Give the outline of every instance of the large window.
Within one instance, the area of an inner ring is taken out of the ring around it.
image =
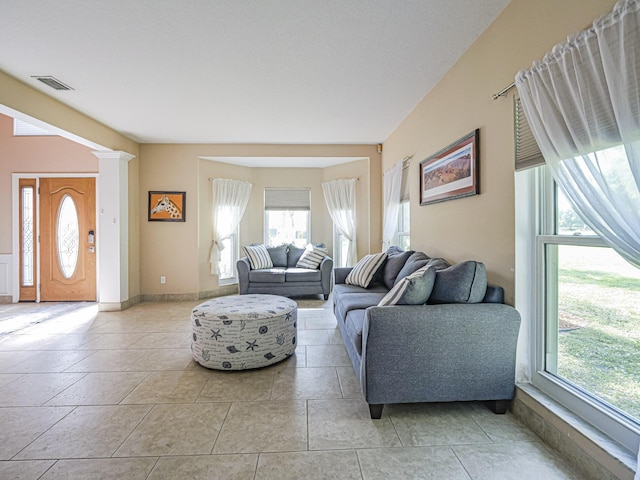
[[[349,265],[346,265],[350,243],[348,239],[342,234],[338,230],[334,223],[333,230],[334,254],[334,259],[333,257],[335,267],[344,267]]]
[[[405,250],[410,250],[410,204],[409,181],[408,181],[410,161],[408,160],[403,162],[401,193],[401,200],[398,221],[397,245]]]
[[[551,177],[545,165],[537,169],[538,216],[539,222],[535,243],[537,263],[537,344],[536,367],[533,377],[534,383],[554,396],[624,444],[633,445],[633,438],[640,430],[640,270],[629,264],[588,227],[575,211]]]
[[[398,223],[398,246],[405,250],[410,250],[410,204],[408,200],[404,201],[400,204],[400,209]]]
[[[265,244],[272,246],[284,244],[294,244],[299,247],[303,247],[310,243],[310,189],[288,189],[266,188],[265,193]]]
[[[237,283],[236,269],[235,267],[239,258],[238,227],[228,238],[222,240],[223,248],[220,252],[218,267],[219,269],[219,285],[228,285],[233,283]]]

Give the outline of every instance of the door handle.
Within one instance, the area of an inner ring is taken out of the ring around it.
[[[95,242],[95,235],[94,230],[89,230],[88,235],[88,243],[90,244],[94,244]]]

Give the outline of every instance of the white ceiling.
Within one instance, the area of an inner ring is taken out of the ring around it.
[[[507,0],[35,0],[0,2],[0,70],[5,72],[142,143],[212,143],[325,144],[382,143],[473,42],[508,4]],[[30,77],[50,74],[75,90],[59,93]]]

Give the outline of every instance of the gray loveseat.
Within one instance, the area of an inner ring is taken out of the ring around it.
[[[486,401],[495,413],[505,413],[514,394],[516,346],[520,324],[520,314],[511,306],[503,304],[504,294],[502,287],[487,285],[484,264],[477,262],[465,262],[452,266],[442,259],[432,259],[421,252],[402,252],[392,247],[373,284],[367,288],[344,283],[351,268],[334,268],[333,309],[346,347],[370,410],[371,418],[380,418],[384,404],[425,402]],[[434,282],[426,303],[416,304],[377,305],[398,282],[425,265],[433,266]]]
[[[284,245],[277,247],[266,247],[274,267],[258,269],[251,269],[251,263],[246,256],[237,261],[237,266],[239,289],[239,294],[269,294],[287,296],[315,295],[320,294],[327,300],[331,291],[331,284],[333,265],[333,259],[327,255],[322,259],[318,267],[314,269],[296,267],[305,249],[291,245]]]

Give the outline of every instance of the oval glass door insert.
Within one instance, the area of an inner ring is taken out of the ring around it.
[[[65,278],[71,278],[75,271],[78,262],[79,246],[79,227],[77,210],[74,202],[71,196],[65,194],[60,205],[57,222],[57,243],[58,257],[61,270]]]

